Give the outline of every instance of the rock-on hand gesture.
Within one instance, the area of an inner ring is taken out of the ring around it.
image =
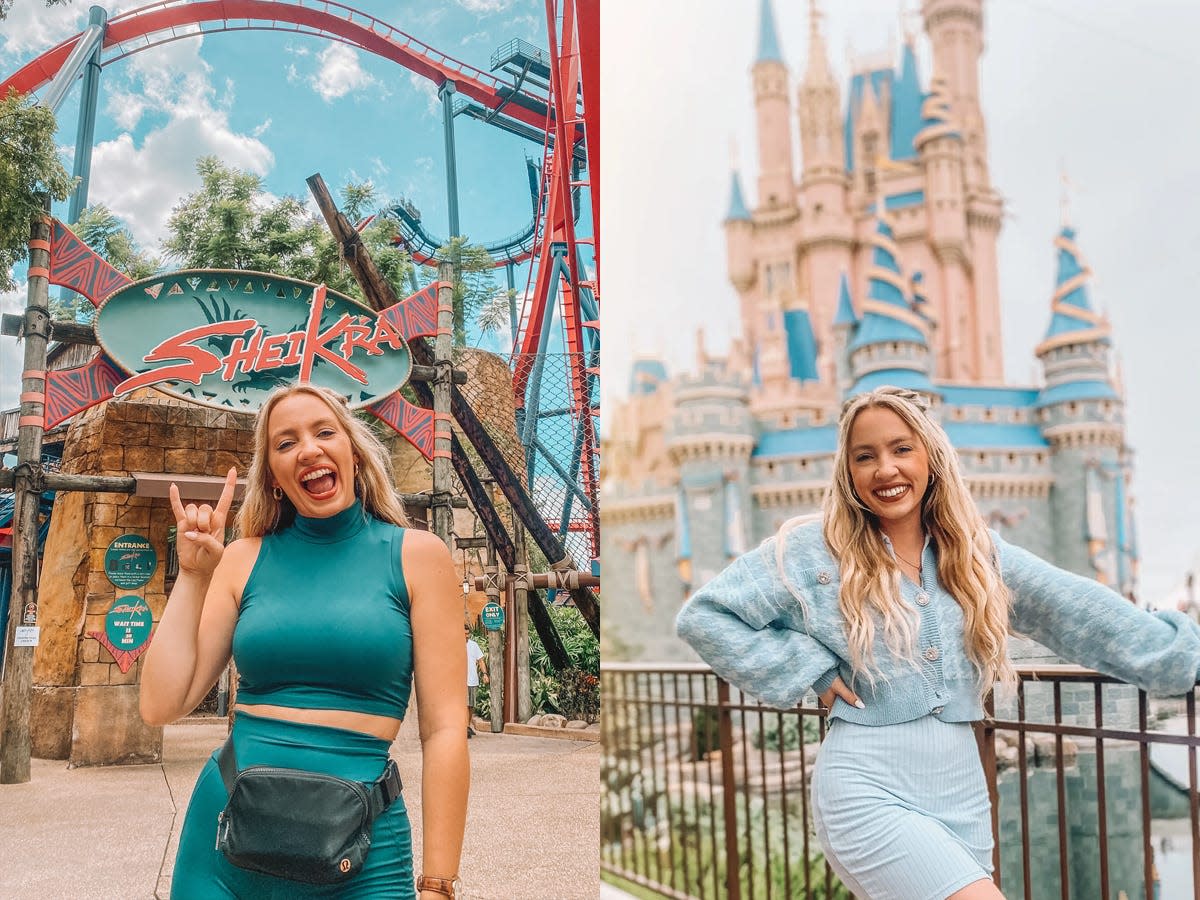
[[[226,519],[235,493],[237,474],[236,468],[230,467],[215,509],[209,505],[183,504],[176,484],[172,482],[169,489],[171,505],[177,521],[176,545],[180,572],[207,578],[211,576],[223,554]]]

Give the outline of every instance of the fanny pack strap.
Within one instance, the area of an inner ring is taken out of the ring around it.
[[[395,761],[389,757],[384,773],[372,783],[361,782],[367,789],[372,821],[392,804],[401,794],[403,786]],[[231,735],[222,746],[217,756],[217,763],[228,795],[232,793],[234,781],[238,773],[236,756]]]

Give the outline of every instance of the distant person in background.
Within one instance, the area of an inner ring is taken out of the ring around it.
[[[1200,676],[1200,628],[1177,611],[1148,615],[1099,582],[1057,568],[988,530],[965,485],[955,451],[922,394],[883,386],[849,400],[842,413],[832,479],[821,522],[794,520],[699,590],[678,615],[677,632],[725,679],[774,708],[791,709],[811,687],[829,711],[830,726],[812,777],[814,826],[828,859],[847,887],[864,900],[996,900],[1003,897],[992,881],[992,835],[988,791],[971,722],[984,718],[982,700],[997,682],[1013,684],[1017,678],[1006,653],[1009,631],[1030,635],[1061,656],[1163,696],[1191,692]]]
[[[468,715],[467,738],[473,738],[476,733],[472,726],[477,691],[481,677],[484,684],[490,684],[486,663],[482,650],[471,637],[469,626],[464,625],[464,631],[466,639],[467,673],[467,699]]]

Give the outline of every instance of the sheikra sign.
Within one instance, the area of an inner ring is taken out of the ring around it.
[[[227,270],[186,270],[134,282],[97,255],[62,223],[52,219],[49,281],[81,293],[100,309],[97,328],[104,351],[80,367],[47,372],[44,424],[47,429],[98,403],[146,384],[184,399],[224,409],[255,412],[271,388],[303,378],[333,388],[392,427],[431,460],[434,455],[434,412],[411,403],[398,390],[412,373],[408,341],[436,335],[441,282],[433,282],[378,314],[349,298],[305,282],[279,275]]]
[[[351,406],[367,406],[399,390],[411,375],[411,357],[400,322],[329,289],[283,276],[253,272],[217,270],[182,270],[132,283],[109,296],[100,307],[95,322],[97,337],[107,356],[128,376],[112,388],[115,397],[149,385],[194,403],[254,412],[275,387],[302,381],[328,387],[347,397]]]

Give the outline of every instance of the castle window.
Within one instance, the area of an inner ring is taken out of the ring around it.
[[[897,342],[892,342],[890,346],[893,353],[898,352],[899,346]]]
[[[813,412],[813,426],[821,425],[824,423],[825,415],[823,410],[818,409]]]
[[[1008,453],[1008,461],[1011,465],[1016,463],[1016,457],[1015,453]]]
[[[986,454],[982,453],[978,453],[976,458],[978,463],[982,465],[986,463],[987,459]]]
[[[800,468],[803,470],[807,470],[809,467],[809,461],[806,459],[802,459],[800,463]]]
[[[984,411],[983,416],[983,420],[989,422],[995,421],[995,410],[991,407],[987,407]]]
[[[1077,415],[1079,407],[1078,403],[1074,402],[1070,402],[1067,407],[1069,415]]]
[[[776,467],[774,462],[768,462],[766,465],[766,469],[769,474],[774,474]]]
[[[1045,454],[1038,452],[1035,457],[1035,461],[1039,464],[1043,463],[1045,460]]]

